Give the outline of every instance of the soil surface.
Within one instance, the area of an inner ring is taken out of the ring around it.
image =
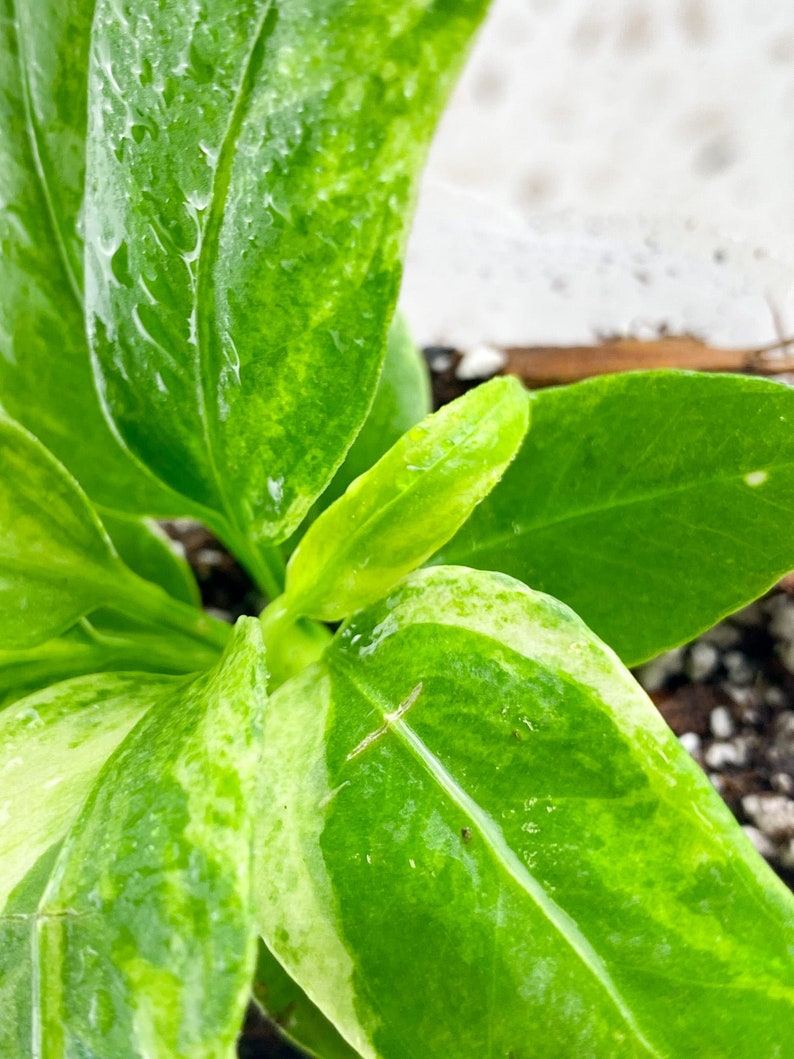
[[[635,674],[683,745],[706,773],[757,849],[786,884],[794,890],[794,575],[789,576],[764,598],[714,627],[690,644],[663,655],[637,670]],[[172,537],[181,543],[198,580],[206,608],[230,621],[244,613],[257,614],[264,603],[243,571],[206,530],[191,521],[179,520],[165,525]],[[285,1041],[279,1028],[251,1004],[238,1045],[238,1059],[300,1059],[305,1055]],[[461,368],[464,359],[454,350],[432,347],[424,352],[432,376],[435,408],[446,403],[482,381]]]

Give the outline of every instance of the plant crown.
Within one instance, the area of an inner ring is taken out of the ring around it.
[[[427,378],[395,308],[406,228],[428,139],[487,0],[195,0],[0,0],[0,517],[0,1054],[11,1057],[229,1056],[252,994],[309,1053],[325,1057],[670,1056],[773,1056],[794,1054],[794,904],[625,668],[686,640],[766,590],[794,564],[794,392],[761,379],[662,372],[621,375],[531,394],[512,378],[497,378],[429,417]],[[201,610],[196,583],[151,519],[201,519],[247,568],[268,606],[231,627]]]

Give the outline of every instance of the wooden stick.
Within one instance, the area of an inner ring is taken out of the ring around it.
[[[504,350],[507,360],[502,372],[519,376],[531,388],[570,383],[593,376],[631,370],[658,368],[671,368],[713,372],[733,372],[770,375],[794,372],[794,353],[788,351],[788,347],[794,344],[794,338],[759,349],[716,349],[695,337],[662,337],[651,341],[627,338],[609,339],[596,346],[549,347],[511,347]]]

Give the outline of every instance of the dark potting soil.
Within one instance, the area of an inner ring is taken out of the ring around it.
[[[794,889],[794,575],[789,576],[764,598],[722,622],[690,644],[673,650],[637,670],[635,674],[683,745],[704,770],[756,848],[788,886]],[[205,607],[226,620],[260,612],[263,601],[239,566],[204,528],[185,519],[165,524],[171,536],[182,545],[197,578]],[[285,1041],[278,1026],[251,1004],[238,1045],[238,1059],[303,1059],[304,1054]],[[433,381],[434,406],[438,408],[483,380],[458,377],[461,355],[445,347],[424,350]],[[281,1020],[288,1030],[290,1016],[286,1012]]]

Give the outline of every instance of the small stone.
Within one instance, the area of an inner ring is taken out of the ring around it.
[[[735,646],[741,641],[741,632],[733,625],[727,622],[721,622],[703,634],[698,642],[706,642],[713,645],[720,650],[725,650]]]
[[[784,594],[778,594],[767,601],[766,608],[770,616],[769,629],[773,636],[777,639],[794,643],[794,599]]]
[[[777,848],[771,840],[762,832],[757,828],[751,825],[743,825],[742,830],[760,855],[767,859],[771,859],[777,857]]]
[[[749,685],[753,682],[755,675],[754,669],[745,655],[739,651],[730,651],[723,654],[723,662],[727,672],[730,683],[735,686],[745,686]]]
[[[723,777],[718,773],[710,772],[712,773],[708,773],[708,778],[717,793],[721,795],[724,791],[725,787],[725,783]]]
[[[193,531],[203,529],[201,523],[191,518],[181,517],[177,517],[168,520],[168,524],[177,532],[182,534],[186,534]]]
[[[774,790],[782,794],[790,795],[794,793],[794,779],[789,773],[783,772],[778,772],[771,775],[770,782]]]
[[[774,839],[785,839],[794,837],[794,802],[783,795],[763,792],[759,794],[748,794],[741,799],[742,808],[750,820],[764,833]]]
[[[679,741],[681,745],[691,756],[696,757],[700,755],[701,749],[701,738],[696,732],[686,732],[679,736]]]
[[[637,678],[647,692],[654,692],[660,690],[666,683],[669,678],[682,672],[684,651],[679,647],[665,653],[641,667],[637,673]]]
[[[790,673],[794,673],[794,643],[787,641],[780,641],[775,646],[776,653],[785,667]]]
[[[205,574],[223,564],[226,558],[224,552],[215,547],[203,547],[195,553],[193,561],[196,569],[199,574]]]
[[[724,706],[718,706],[710,712],[710,729],[715,738],[719,740],[726,740],[731,738],[735,732],[735,727],[733,719],[728,709]]]
[[[697,641],[690,649],[686,665],[687,673],[692,680],[698,682],[705,680],[716,670],[720,659],[719,651],[714,645],[707,642]]]
[[[773,708],[780,708],[785,707],[787,702],[786,695],[780,687],[775,686],[771,686],[766,688],[763,694],[763,700],[765,704]]]
[[[438,374],[444,373],[452,367],[453,361],[453,357],[451,353],[446,351],[442,351],[433,354],[428,359],[429,366],[432,371]]]
[[[492,377],[503,368],[507,361],[506,353],[486,344],[481,344],[465,352],[455,371],[456,378],[462,381],[467,381]]]
[[[777,741],[794,745],[794,711],[790,710],[786,710],[778,715],[775,719],[774,729]]]
[[[761,700],[761,696],[757,688],[753,687],[737,687],[729,683],[723,683],[721,687],[733,702],[743,710],[755,708],[760,705]]]
[[[778,854],[781,866],[789,870],[794,870],[794,839],[791,839],[783,845]]]
[[[738,767],[747,764],[747,754],[745,749],[728,742],[715,742],[706,749],[704,756],[705,763],[708,768],[718,771],[723,769],[727,766]]]
[[[739,721],[741,725],[750,726],[754,726],[762,724],[763,720],[763,716],[759,709],[754,703],[751,702],[746,705],[741,707],[739,711]]]

